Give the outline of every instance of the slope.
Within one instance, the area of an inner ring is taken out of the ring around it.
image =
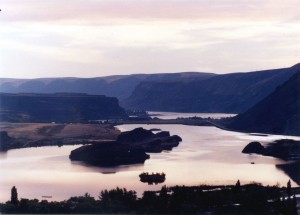
[[[103,95],[120,98],[120,100],[129,97],[137,85],[142,81],[166,82],[173,81],[183,81],[193,79],[202,79],[214,76],[215,75],[211,73],[189,72],[185,72],[181,73],[143,74],[125,75],[113,76],[90,78],[49,78],[27,79],[14,79],[0,78],[0,92],[11,93],[55,93],[59,92],[78,93],[84,93],[98,95]]]
[[[245,111],[275,90],[275,88],[290,78],[296,71],[295,67],[280,69],[243,73],[235,73],[222,75],[218,75],[202,80],[194,80],[186,82],[181,81],[167,82],[155,82],[143,81],[137,86],[130,97],[121,101],[121,105],[127,108],[138,109],[142,109],[154,111],[196,112],[213,112],[236,113],[240,113]]]
[[[280,86],[271,94],[256,105],[244,113],[237,116],[232,121],[227,127],[234,130],[250,132],[273,133],[279,134],[296,135],[300,135],[300,68],[299,71],[286,82]]]

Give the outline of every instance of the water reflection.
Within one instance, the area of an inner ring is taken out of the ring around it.
[[[242,149],[251,141],[257,140],[263,142],[282,138],[282,136],[271,135],[267,136],[256,136],[235,132],[231,132],[212,127],[204,127],[177,125],[123,125],[117,127],[123,131],[142,126],[147,129],[158,128],[166,131],[170,131],[171,135],[176,134],[182,137],[183,141],[170,152],[150,153],[150,158],[142,165],[128,165],[109,168],[94,167],[78,162],[71,162],[68,156],[72,150],[80,146],[46,147],[11,150],[6,153],[0,153],[0,202],[9,200],[11,186],[17,186],[20,198],[40,198],[44,196],[53,196],[52,200],[62,200],[72,196],[82,195],[87,192],[96,198],[102,189],[112,189],[118,186],[136,190],[140,194],[145,190],[155,190],[160,189],[162,185],[172,186],[177,185],[222,184],[233,184],[239,179],[242,184],[254,181],[272,185],[278,184],[285,185],[290,177],[296,182],[291,183],[294,187],[298,181],[287,171],[277,168],[283,161],[270,157],[242,154]],[[166,180],[163,184],[150,186],[139,181],[139,175],[143,172],[165,172]],[[284,136],[284,138],[300,139],[300,137],[290,137]]]
[[[88,164],[84,162],[76,161],[70,161],[72,165],[72,169],[73,167],[75,171],[90,172],[98,172],[104,174],[115,174],[119,172],[130,171],[143,171],[144,164],[138,164],[126,165],[122,165],[111,167],[100,167]]]
[[[299,185],[300,185],[300,162],[292,162],[288,163],[276,165],[277,168],[281,170],[286,174],[294,181]]]

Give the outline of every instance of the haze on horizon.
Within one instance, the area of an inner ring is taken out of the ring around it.
[[[93,77],[140,73],[166,73],[186,71],[194,71],[220,73],[253,71],[258,70],[289,67],[299,62],[300,56],[300,0],[218,0],[169,0],[161,1],[149,0],[129,1],[113,0],[108,1],[102,0],[51,0],[46,1],[32,0],[2,0],[0,6],[0,76],[14,78],[67,77]]]

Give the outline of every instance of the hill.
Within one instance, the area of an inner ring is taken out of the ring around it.
[[[235,73],[220,75],[210,73],[192,72],[172,73],[150,74],[119,75],[103,77],[89,78],[51,78],[29,79],[10,79],[0,78],[0,92],[13,93],[56,93],[60,92],[77,93],[84,93],[98,95],[104,95],[118,98],[122,107],[129,109],[133,109],[153,111],[192,112],[203,112],[242,113],[252,107],[276,89],[276,87],[282,84],[290,78],[300,68],[300,64],[288,68],[242,73]]]
[[[90,78],[49,78],[27,79],[16,79],[0,78],[0,92],[9,93],[55,93],[59,92],[78,93],[84,93],[96,95],[104,95],[118,98],[120,100],[124,99],[130,96],[133,91],[138,84],[143,81],[159,82],[180,81],[186,81],[194,79],[204,79],[215,75],[210,73],[190,72],[182,72],[184,73],[156,74],[143,74],[125,75],[113,76]]]
[[[277,87],[275,91],[246,112],[239,115],[233,118],[233,120],[227,127],[234,130],[250,132],[271,133],[291,135],[300,135],[300,67],[297,73],[293,76],[281,86]]]
[[[14,94],[0,93],[0,121],[17,122],[86,122],[91,120],[125,118],[127,113],[120,107],[116,98],[94,95],[66,93],[46,94]]]
[[[205,79],[199,80],[164,82],[157,82],[143,81],[137,86],[130,97],[125,100],[121,101],[121,105],[127,108],[142,109],[154,111],[192,112],[212,112],[235,113],[240,113],[245,111],[254,105],[275,90],[277,86],[283,83],[287,80],[294,74],[299,65],[289,68],[243,73],[236,73],[220,75],[216,75]]]

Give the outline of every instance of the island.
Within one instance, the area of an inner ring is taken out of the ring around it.
[[[182,140],[179,136],[175,135],[171,136],[169,132],[163,131],[156,133],[156,134],[149,130],[141,128],[137,128],[130,131],[122,132],[118,137],[116,141],[98,143],[82,146],[72,151],[71,152],[69,158],[73,161],[82,161],[92,165],[103,166],[112,166],[132,164],[143,163],[151,157],[147,153],[151,152],[158,153],[164,150],[172,150],[172,148],[178,146]]]
[[[144,172],[139,175],[140,179],[140,181],[144,183],[148,183],[150,185],[154,184],[163,183],[165,181],[166,177],[165,178],[165,173],[155,173],[149,174],[148,172]]]
[[[277,140],[273,142],[269,143],[264,146],[261,143],[257,142],[252,142],[247,145],[243,150],[242,152],[252,154],[250,153],[260,154],[266,156],[270,156],[278,158],[285,160],[300,160],[300,141],[293,140],[289,139],[280,139],[282,140]]]
[[[259,154],[265,156],[270,156],[282,159],[283,160],[287,161],[286,163],[282,164],[277,164],[276,167],[284,172],[294,181],[298,184],[300,184],[300,173],[299,175],[300,169],[300,141],[293,140],[289,139],[280,139],[282,140],[277,140],[273,142],[269,143],[264,146],[261,143],[257,142],[252,142],[247,145],[243,150],[242,152],[252,154],[252,153]]]

